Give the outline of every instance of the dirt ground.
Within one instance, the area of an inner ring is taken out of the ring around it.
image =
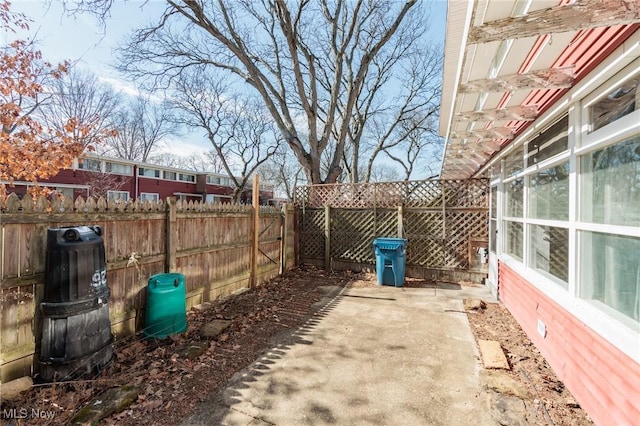
[[[333,273],[307,267],[294,270],[257,288],[232,297],[215,301],[207,310],[191,310],[188,314],[189,327],[186,333],[163,340],[148,341],[139,335],[121,339],[114,344],[115,359],[99,378],[63,383],[37,385],[12,402],[3,401],[1,424],[24,425],[30,424],[51,425],[67,424],[76,413],[104,391],[115,386],[132,385],[139,389],[138,399],[123,410],[101,421],[100,425],[177,425],[209,394],[224,388],[231,376],[249,365],[267,351],[274,336],[293,331],[307,320],[313,312],[313,305],[325,295],[318,286],[375,286],[375,275],[345,272]],[[592,424],[508,312],[500,304],[487,304],[486,310],[467,314],[476,338],[498,340],[504,348],[513,369],[508,374],[531,389],[534,400],[531,405],[537,407],[534,424],[565,425],[587,425]],[[215,319],[230,321],[230,326],[212,340],[203,339],[199,333],[203,325]],[[12,409],[30,411],[34,409],[56,414],[49,420],[29,418],[9,419],[3,414]],[[435,283],[408,279],[405,287],[431,287]]]
[[[486,308],[475,312],[468,312],[469,321],[476,340],[480,339],[498,341],[502,347],[512,370],[503,372],[529,391],[529,397],[524,402],[531,408],[529,420],[531,424],[544,425],[569,425],[580,426],[593,425],[587,414],[580,407],[571,394],[559,380],[537,348],[533,345],[525,333],[512,316],[502,304],[496,303],[487,303]]]

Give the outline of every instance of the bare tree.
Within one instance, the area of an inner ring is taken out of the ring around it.
[[[69,120],[74,118],[88,127],[84,129],[75,129],[73,136],[84,148],[97,145],[97,142],[104,140],[105,135],[113,135],[113,125],[112,118],[114,113],[119,107],[121,100],[120,95],[109,86],[100,82],[95,75],[89,72],[74,68],[70,73],[59,79],[52,79],[48,85],[50,97],[40,108],[39,114],[42,120],[50,127],[62,132]]]
[[[397,149],[386,148],[384,152],[392,161],[401,166],[404,172],[403,180],[408,181],[419,165],[422,173],[426,173],[425,178],[430,178],[437,174],[439,167],[441,151],[443,144],[442,140],[435,131],[435,127],[427,126],[425,128],[411,120],[406,120],[401,123],[401,133],[405,135],[403,145],[394,147]]]
[[[437,49],[431,49],[427,46],[417,51],[412,48],[401,52],[393,52],[375,64],[371,79],[367,86],[367,91],[356,106],[352,121],[349,149],[345,153],[345,166],[352,182],[365,181],[370,181],[373,169],[380,154],[397,152],[406,153],[408,158],[417,159],[419,152],[413,151],[427,142],[417,135],[437,133],[437,121],[441,91],[441,71],[442,53]],[[395,64],[401,70],[395,77],[396,81],[394,85],[388,85],[390,76],[387,70]],[[366,160],[366,168],[362,175],[360,165],[362,160]],[[437,143],[438,139],[430,138],[430,143]],[[409,164],[405,161],[403,167]]]
[[[370,176],[370,182],[390,182],[397,181],[401,180],[400,174],[396,168],[388,164],[381,163],[374,166],[371,171]]]
[[[188,156],[183,156],[173,153],[164,153],[152,156],[148,160],[149,163],[199,172],[209,172],[219,174],[225,173],[222,161],[216,153],[212,150],[201,154],[192,154]]]
[[[259,172],[266,181],[274,185],[278,194],[284,194],[289,201],[293,201],[294,195],[295,187],[301,184],[306,183],[301,165],[290,155],[283,149],[279,149],[271,158],[260,167]]]
[[[177,81],[171,102],[176,112],[174,121],[181,126],[203,130],[224,170],[230,177],[235,186],[234,199],[238,202],[250,178],[261,165],[274,155],[279,144],[278,133],[271,117],[258,102],[237,96],[228,97],[226,82],[201,69],[200,72],[184,72]]]
[[[154,150],[158,148],[165,138],[176,133],[175,127],[170,120],[170,114],[165,105],[153,101],[148,97],[140,96],[127,108],[122,108],[113,115],[113,123],[117,134],[108,140],[103,154],[134,161],[146,162]]]
[[[370,77],[369,73],[374,60],[385,51],[401,53],[424,33],[424,23],[414,0],[351,1],[347,0],[290,3],[283,0],[241,1],[167,0],[168,7],[156,26],[138,30],[129,44],[120,51],[120,68],[134,78],[144,78],[156,85],[169,86],[189,68],[203,66],[226,71],[257,92],[285,140],[304,170],[308,181],[313,183],[334,182],[342,172],[344,150],[356,106]],[[329,154],[330,161],[325,174],[321,169],[321,159],[333,138],[335,142]],[[108,7],[108,1],[96,0],[97,5]]]

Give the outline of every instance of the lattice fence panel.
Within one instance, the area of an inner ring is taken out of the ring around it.
[[[377,237],[392,237],[397,235],[398,206],[403,206],[404,214],[403,226],[404,236],[408,239],[407,256],[407,265],[438,268],[469,269],[469,238],[486,238],[488,234],[488,183],[486,179],[471,180],[433,180],[401,182],[317,185],[296,188],[295,202],[302,210],[301,220],[300,253],[302,257],[322,258],[324,254],[324,206],[331,206],[331,241],[330,254],[331,258],[360,263],[375,263],[375,258],[372,248],[373,239]]]
[[[331,214],[331,257],[336,259],[367,263],[374,261],[374,256],[372,250],[372,243],[374,232],[374,228],[375,216],[373,210],[354,210],[332,209]]]
[[[477,179],[473,180],[435,180],[369,183],[328,184],[299,187],[295,188],[295,205],[313,208],[323,207],[327,205],[336,208],[392,208],[402,205],[406,207],[435,208],[441,206],[443,189],[445,193],[448,207],[484,208],[487,204],[487,179]]]
[[[404,224],[405,236],[408,240],[407,255],[406,261],[408,265],[431,267],[442,267],[444,264],[444,253],[442,243],[442,233],[443,221],[441,212],[417,211],[409,211],[404,213]]]
[[[463,208],[486,208],[488,205],[488,181],[485,179],[472,179],[468,180],[444,180],[440,181],[445,192],[446,207]]]
[[[398,209],[376,209],[376,228],[375,237],[397,237],[398,227]]]
[[[440,207],[442,203],[442,187],[440,181],[436,180],[427,180],[423,181],[411,181],[406,183],[408,191],[408,195],[404,201],[404,206],[407,207],[435,208]]]
[[[325,238],[324,233],[324,209],[305,209],[300,211],[300,254],[302,257],[315,258],[320,258],[324,257]]]
[[[373,240],[379,236],[392,237],[397,236],[397,210],[331,209],[331,258],[362,263],[375,263],[375,256],[372,248]]]
[[[459,211],[447,211],[445,216],[446,224],[445,266],[450,267],[466,269],[469,267],[468,255],[469,245],[469,238],[474,237],[486,237],[488,234],[488,211],[475,211],[471,212]]]

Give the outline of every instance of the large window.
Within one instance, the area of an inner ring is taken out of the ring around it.
[[[580,219],[585,222],[613,225],[634,226],[640,226],[640,136],[634,138],[582,156],[580,183],[581,190]]]
[[[129,192],[125,191],[121,191],[111,190],[107,192],[108,201],[109,200],[113,200],[116,202],[127,202],[129,199]]]
[[[558,119],[543,115],[525,131],[526,137],[513,142],[521,146],[498,158],[503,166],[500,176],[492,180],[490,227],[497,222],[501,246],[499,260],[510,266],[525,279],[627,354],[637,355],[637,344],[640,333],[640,59],[634,59],[607,81],[601,81],[598,74],[587,78],[561,101],[567,108],[563,111],[556,109]],[[501,210],[496,212],[493,207],[498,198]],[[541,119],[550,124],[544,128],[540,127]],[[502,193],[494,195],[494,187],[500,188]],[[575,93],[585,93],[580,100]]]
[[[523,196],[524,180],[522,177],[505,182],[505,206],[504,215],[508,217],[523,217]]]
[[[79,162],[78,166],[80,169],[92,171],[100,171],[102,170],[101,165],[101,161],[99,160],[88,158],[83,158],[85,159],[80,159]]]
[[[188,182],[195,182],[195,175],[182,173],[179,173],[178,176],[178,180]]]
[[[110,162],[106,162],[106,171],[109,173],[119,174],[126,175],[132,175],[133,173],[133,167],[130,165]]]
[[[606,93],[601,99],[590,107],[588,111],[589,115],[589,130],[594,131],[606,126],[627,115],[640,109],[640,74],[637,74],[627,79],[622,81],[611,90]]]
[[[533,269],[544,274],[548,274],[560,280],[562,286],[567,287],[569,258],[568,235],[568,229],[556,227],[535,225],[529,225],[529,266]]]
[[[140,201],[143,202],[147,201],[152,202],[158,202],[159,200],[159,194],[157,193],[150,193],[142,192],[140,195]]]
[[[523,224],[518,222],[504,221],[505,234],[504,245],[504,252],[512,256],[521,261],[523,260]]]
[[[527,144],[526,156],[527,160],[527,167],[533,166],[562,152],[567,150],[568,146],[568,116],[565,116],[529,142]]]
[[[595,232],[583,231],[580,235],[580,253],[581,277],[580,296],[585,299],[600,302],[629,318],[636,321],[640,321],[640,239],[636,238]]]
[[[156,178],[160,178],[160,170],[140,167],[139,169],[138,167],[138,175],[140,176]]]
[[[530,175],[529,186],[529,218],[560,220],[568,220],[569,204],[569,161],[552,167]]]

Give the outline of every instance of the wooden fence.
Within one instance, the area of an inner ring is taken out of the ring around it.
[[[185,274],[187,290],[187,308],[262,282],[295,265],[294,209],[292,205],[282,208],[223,204],[183,203],[170,200],[166,203],[119,203],[78,199],[75,203],[58,201],[49,202],[43,197],[34,202],[29,198],[22,200],[12,194],[0,208],[0,381],[5,382],[14,378],[30,374],[39,345],[40,324],[39,305],[43,295],[47,228],[98,224],[102,227],[107,265],[107,280],[111,294],[109,305],[113,333],[118,337],[142,330],[147,281],[151,275],[164,272],[179,272]]]
[[[376,261],[373,246],[374,239],[378,237],[402,237],[407,239],[406,271],[408,277],[429,278],[455,282],[465,280],[477,281],[486,276],[486,265],[480,263],[479,249],[486,249],[488,245],[488,181],[484,179],[465,180],[433,180],[398,182],[323,185],[304,186],[296,189],[295,203],[299,210],[300,262],[338,269],[373,269]]]

